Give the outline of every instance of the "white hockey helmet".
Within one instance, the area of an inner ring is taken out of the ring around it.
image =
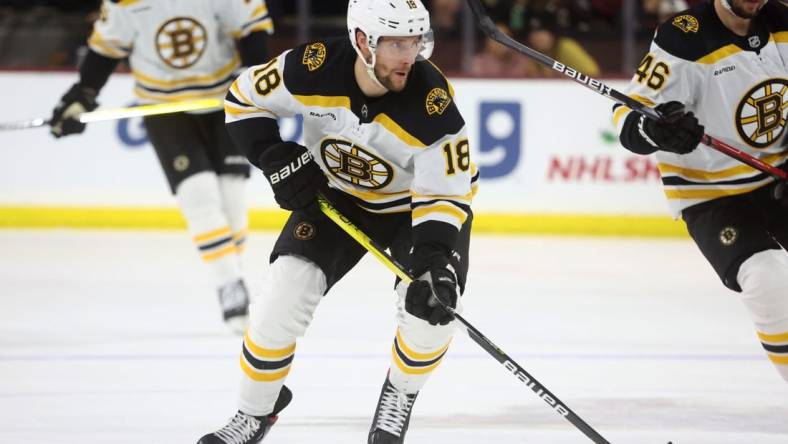
[[[380,84],[374,73],[374,67],[378,42],[381,37],[408,37],[417,36],[421,37],[421,46],[418,52],[418,59],[427,59],[431,56],[434,45],[433,34],[430,25],[429,13],[420,0],[349,0],[347,16],[347,24],[349,36],[352,45],[367,68],[367,71],[375,82]],[[367,36],[367,42],[372,54],[372,61],[366,60],[356,42],[356,30],[360,30]]]

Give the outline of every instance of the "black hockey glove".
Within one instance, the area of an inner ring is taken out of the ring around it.
[[[50,121],[50,133],[57,138],[68,135],[82,133],[85,129],[86,125],[78,120],[78,116],[82,113],[95,110],[98,106],[96,100],[97,92],[93,89],[81,86],[78,82],[70,88],[61,99],[54,109]]]
[[[314,216],[321,214],[316,198],[319,190],[325,186],[327,180],[324,174],[305,147],[293,142],[281,142],[270,146],[261,154],[259,164],[274,193],[276,201],[280,207],[286,210],[301,212]]]
[[[649,144],[660,150],[681,154],[687,154],[693,151],[700,143],[704,134],[704,129],[692,112],[685,112],[684,105],[676,101],[660,104],[655,108],[662,116],[662,120],[656,121],[643,115],[638,122],[638,129]]]
[[[445,252],[441,248],[428,245],[415,247],[412,258],[414,265],[412,275],[416,278],[407,288],[405,303],[405,310],[411,314],[428,322],[432,325],[446,325],[455,318],[443,306],[444,304],[456,309],[459,291],[455,272]],[[439,299],[443,304],[439,303]]]

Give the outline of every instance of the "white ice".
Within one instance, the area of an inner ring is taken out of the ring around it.
[[[472,245],[470,282],[464,299],[465,317],[612,443],[763,444],[788,443],[788,387],[778,376],[759,345],[747,314],[734,293],[725,290],[690,240],[646,240],[495,237],[475,236]],[[0,231],[0,443],[194,443],[201,435],[223,425],[235,410],[240,340],[224,330],[211,282],[184,232],[20,231]],[[299,342],[296,360],[287,383],[294,392],[294,401],[282,414],[266,443],[363,443],[388,364],[394,326],[392,280],[389,271],[368,257],[325,298],[305,339]],[[458,333],[448,355],[417,399],[407,443],[518,443],[555,444],[591,442],[462,333]],[[258,288],[274,235],[252,234],[246,255],[247,273],[254,288]]]

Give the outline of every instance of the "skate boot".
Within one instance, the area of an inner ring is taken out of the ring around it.
[[[223,318],[228,327],[235,333],[239,335],[243,335],[248,325],[248,316],[249,296],[247,288],[243,280],[240,279],[236,281],[225,285],[219,288],[218,292],[218,296],[223,315]]]
[[[399,391],[392,385],[387,377],[383,387],[374,417],[368,440],[368,444],[400,444],[404,443],[404,439],[408,426],[412,408],[418,394],[406,394]]]
[[[199,440],[197,444],[253,444],[260,443],[268,433],[275,422],[277,421],[279,412],[285,408],[290,402],[292,398],[292,392],[285,386],[283,386],[276,402],[272,413],[266,416],[258,417],[247,415],[239,411],[235,415],[226,426],[215,432],[205,435]]]

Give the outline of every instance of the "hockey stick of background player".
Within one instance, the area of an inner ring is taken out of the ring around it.
[[[85,123],[158,115],[189,111],[216,109],[221,109],[223,106],[223,99],[200,99],[194,100],[135,106],[93,111],[80,114],[79,118],[80,122]],[[25,121],[11,122],[4,123],[0,122],[0,131],[35,128],[49,125],[49,119],[37,118]]]
[[[554,410],[577,428],[596,444],[611,444],[578,416],[567,406],[504,352],[488,339],[459,314],[439,300],[440,304],[457,319],[469,336],[480,346],[492,356],[517,378],[525,384]],[[381,248],[368,236],[342,214],[323,197],[319,195],[318,199],[321,211],[325,214],[341,228],[405,282],[410,283],[415,279],[394,259]]]
[[[508,36],[498,29],[486,11],[480,0],[467,0],[480,28],[487,37],[515,51],[525,55],[552,69],[569,77],[581,84],[594,91],[653,119],[660,120],[661,116],[657,111],[627,96],[597,80],[520,43]],[[788,181],[788,173],[719,140],[705,133],[701,142],[720,152],[740,161],[779,180]]]

